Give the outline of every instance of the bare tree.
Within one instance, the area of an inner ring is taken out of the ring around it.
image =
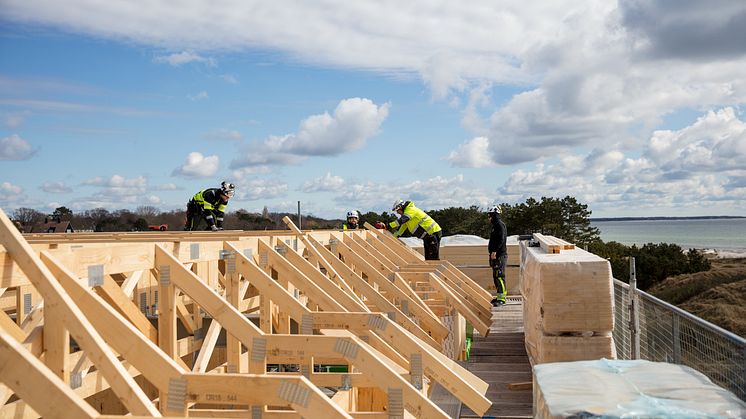
[[[26,231],[29,231],[29,227],[33,226],[35,224],[39,223],[44,220],[46,214],[31,208],[27,208],[23,207],[17,209],[13,211],[12,218],[17,221],[23,226]]]
[[[135,214],[143,218],[148,219],[152,218],[160,214],[160,212],[157,207],[152,206],[148,206],[142,205],[144,206],[138,206],[135,211]]]

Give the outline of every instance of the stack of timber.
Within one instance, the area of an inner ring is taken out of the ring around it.
[[[541,245],[537,247],[528,246],[528,241],[521,241],[521,291],[524,301],[524,314],[526,345],[532,364],[605,358],[616,358],[612,334],[614,323],[614,313],[613,282],[610,265],[606,260],[553,237],[535,234],[534,238]]]
[[[441,244],[439,256],[441,260],[448,261],[487,291],[494,294],[496,290],[492,276],[492,269],[489,264],[488,251],[485,239],[483,244]],[[506,287],[509,295],[518,295],[520,291],[519,281],[520,273],[520,254],[517,236],[510,236],[507,242],[507,252],[508,256],[505,275]],[[424,254],[423,247],[414,247],[419,253]]]
[[[443,353],[448,344],[455,349],[459,331],[444,324],[443,317],[478,319],[489,303],[469,278],[447,263],[430,266],[389,234],[377,231],[339,232],[302,232],[286,220],[292,231],[264,232],[95,234],[23,237],[0,210],[0,303],[0,418],[161,416],[186,417],[409,417],[436,418],[448,416],[427,397],[436,382],[480,415],[490,408],[486,384]]]

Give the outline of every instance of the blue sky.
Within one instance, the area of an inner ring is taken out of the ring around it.
[[[0,189],[3,211],[29,206],[47,212],[62,205],[77,211],[101,207],[113,210],[147,205],[166,210],[181,208],[194,192],[229,179],[238,186],[230,209],[295,211],[299,200],[304,213],[340,219],[349,209],[387,211],[394,199],[413,199],[422,209],[521,202],[530,197],[571,195],[588,204],[594,216],[704,215],[746,215],[746,71],[746,5],[725,0],[712,2],[553,1],[468,2],[340,2],[195,2],[175,8],[171,2],[93,2],[70,0],[63,10],[50,0],[0,0]]]

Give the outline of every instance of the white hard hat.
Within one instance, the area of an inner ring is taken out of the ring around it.
[[[224,180],[221,184],[221,193],[225,195],[230,198],[234,196],[235,192],[235,185]]]
[[[400,208],[403,208],[404,201],[400,199],[397,199],[394,203],[392,207],[392,211],[396,212],[395,211]]]
[[[350,210],[352,211],[347,212],[347,218],[360,218],[359,215],[358,211],[354,210]]]
[[[489,214],[501,214],[501,210],[499,206],[495,205],[491,207],[490,207],[487,212]]]

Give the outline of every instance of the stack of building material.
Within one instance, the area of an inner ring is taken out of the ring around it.
[[[550,254],[543,247],[531,247],[521,242],[521,293],[524,299],[524,311],[525,333],[527,350],[534,364],[550,362],[584,360],[604,358],[615,358],[613,339],[611,335],[614,325],[614,305],[612,273],[608,261],[584,250],[575,248]]]
[[[625,417],[738,418],[746,417],[746,404],[730,392],[712,383],[706,376],[687,366],[640,360],[603,360],[542,364],[534,367],[533,386],[534,418],[594,417],[619,418]]]

